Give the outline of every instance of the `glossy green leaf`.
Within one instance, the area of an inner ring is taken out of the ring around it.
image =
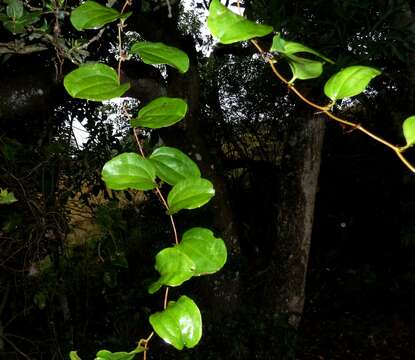
[[[415,116],[411,116],[406,119],[403,124],[403,133],[407,143],[407,146],[411,146],[415,144]]]
[[[167,201],[169,206],[169,213],[173,214],[183,209],[192,209],[200,207],[207,203],[215,195],[215,191],[211,182],[205,179],[199,178],[193,178],[179,181],[171,190],[168,195]]]
[[[147,159],[142,158],[141,156],[135,153],[123,153],[113,158],[104,165],[102,172],[102,178],[106,185],[108,187],[114,190],[125,190],[129,188],[140,190],[149,190],[154,189],[157,185],[155,181],[156,171],[152,163]]]
[[[298,53],[307,53],[312,54],[330,63],[334,63],[334,62],[320,53],[300,43],[289,41],[282,39],[280,33],[274,36],[272,45],[270,51],[276,51],[285,55],[292,55]]]
[[[187,112],[188,107],[186,102],[179,98],[159,97],[142,108],[139,112],[137,118],[131,120],[131,126],[136,127],[159,128],[171,126],[184,118]]]
[[[72,97],[77,98],[98,101],[108,100],[114,98],[122,96],[129,88],[129,83],[127,83],[120,85],[117,73],[114,69],[104,64],[98,63],[86,63],[65,76],[64,83],[65,88]]]
[[[315,78],[319,77],[323,71],[323,65],[321,62],[307,59],[292,55],[287,57],[288,62],[293,74],[293,79],[292,77],[291,82],[297,79],[303,80]]]
[[[248,20],[241,16],[234,13],[225,6],[221,4],[219,0],[213,0],[210,5],[207,25],[212,35],[218,39],[222,44],[228,44],[248,40],[252,38],[265,36],[274,30],[271,26],[259,24]]]
[[[4,205],[8,205],[18,201],[15,197],[13,192],[10,192],[6,189],[1,189],[0,187],[0,204]]]
[[[202,334],[202,321],[200,312],[193,300],[186,296],[181,296],[177,302],[170,301],[165,310],[151,315],[149,319],[154,330],[163,340],[177,349],[181,351],[184,347],[191,348],[197,345],[201,338]]]
[[[333,101],[357,95],[364,91],[371,80],[382,73],[379,70],[365,66],[350,66],[333,75],[326,83],[324,87],[324,93]]]
[[[157,149],[150,155],[150,159],[155,167],[156,169],[156,175],[162,180],[173,186],[180,181],[193,177],[200,177],[201,173],[196,163],[191,158],[181,151],[175,148],[163,146]]]
[[[165,248],[156,255],[156,269],[160,274],[160,278],[150,286],[148,290],[150,294],[154,293],[160,289],[164,285],[176,287],[180,285],[193,276],[196,266],[194,262],[176,246],[175,247]]]
[[[107,7],[98,3],[94,1],[88,0],[78,7],[74,9],[71,13],[70,20],[73,26],[79,31],[87,29],[98,29],[102,27],[106,24],[114,21],[118,19],[121,15],[117,10]]]
[[[80,360],[82,359],[78,356],[76,351],[71,351],[69,354],[70,360]]]
[[[19,0],[10,0],[9,2],[8,0],[8,4],[6,7],[6,13],[8,17],[12,18],[17,19],[23,16],[24,7],[23,6],[23,2]]]
[[[182,240],[179,244],[161,251],[156,255],[156,269],[160,274],[160,278],[150,286],[149,293],[153,293],[159,290],[163,285],[172,286],[178,286],[192,277],[197,276],[215,273],[221,269],[225,263],[227,258],[227,251],[223,240],[214,236],[213,232],[208,229],[202,228],[192,228],[184,233]]]
[[[144,41],[142,42],[137,42],[132,45],[130,52],[131,53],[139,55],[143,62],[147,64],[166,64],[173,67],[177,69],[182,73],[187,72],[189,67],[189,59],[186,53],[179,49],[159,42],[150,42]]]
[[[135,356],[138,354],[144,352],[145,348],[141,346],[137,346],[137,348],[128,353],[126,352],[117,352],[113,353],[107,350],[100,350],[96,355],[96,356],[95,360],[132,360],[137,357]]]
[[[178,246],[181,252],[185,253],[194,263],[196,267],[193,276],[197,276],[214,273],[220,270],[226,262],[227,256],[227,252],[225,244],[222,239],[216,238],[211,230],[203,228],[198,227],[187,230],[183,235],[182,240]]]

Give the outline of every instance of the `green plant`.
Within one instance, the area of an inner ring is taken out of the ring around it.
[[[214,196],[215,191],[211,182],[202,178],[198,166],[184,153],[178,149],[164,146],[156,149],[147,157],[138,135],[141,128],[155,129],[170,126],[186,117],[187,104],[183,99],[164,97],[159,97],[141,108],[136,117],[129,116],[139,154],[131,152],[119,154],[105,164],[102,170],[102,177],[108,188],[115,190],[134,189],[144,191],[154,191],[158,196],[170,219],[175,244],[162,250],[156,256],[156,268],[160,274],[159,280],[150,285],[148,291],[152,294],[164,287],[164,295],[163,310],[151,315],[149,320],[155,332],[168,343],[180,350],[185,347],[192,348],[199,342],[202,334],[202,323],[200,311],[192,299],[184,295],[176,301],[169,301],[169,287],[175,287],[195,276],[215,273],[222,268],[226,261],[227,253],[223,240],[214,236],[213,232],[208,229],[195,227],[184,232],[181,241],[177,232],[173,215],[181,210],[198,208],[206,204]],[[122,35],[129,13],[124,13],[128,3],[127,1],[120,12],[106,7],[92,1],[87,1],[72,11],[70,19],[74,27],[80,31],[93,28],[99,28],[118,19],[119,62],[118,71],[103,63],[86,63],[65,76],[64,85],[68,93],[75,98],[97,101],[109,100],[123,95],[129,88],[129,83],[120,84],[120,74],[122,63],[128,54],[123,50]],[[183,74],[189,69],[189,59],[183,51],[165,44],[141,41],[133,44],[129,53],[138,55],[146,64],[164,64],[174,67]],[[134,351],[113,353],[107,350],[99,350],[95,359],[133,359],[137,353],[144,353],[145,359],[148,348],[148,344],[154,333],[140,340]],[[165,184],[171,187],[166,199],[162,193],[161,187]],[[74,351],[69,354],[72,360],[80,358]]]

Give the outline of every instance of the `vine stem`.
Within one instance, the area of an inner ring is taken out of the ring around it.
[[[283,76],[279,72],[276,67],[272,59],[266,59],[272,70],[275,76],[281,81],[294,93],[304,102],[310,106],[318,110],[323,113],[328,117],[333,120],[343,125],[348,126],[359,131],[363,133],[374,140],[393,150],[398,157],[402,162],[411,172],[415,173],[415,168],[406,158],[402,153],[408,148],[406,147],[400,147],[392,144],[386,140],[372,132],[368,130],[359,124],[343,119],[333,114],[330,110],[331,104],[324,106],[319,105],[315,103],[307,98],[292,84]],[[265,58],[265,51],[261,47],[256,40],[251,40],[251,42],[256,48],[259,52],[262,57]]]

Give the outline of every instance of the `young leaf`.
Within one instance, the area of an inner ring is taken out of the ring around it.
[[[215,191],[211,182],[205,179],[199,178],[193,178],[179,181],[171,190],[168,195],[167,201],[169,206],[169,213],[173,214],[183,209],[192,209],[200,207],[207,203],[215,195]]]
[[[15,197],[13,192],[8,192],[8,190],[6,189],[1,189],[0,187],[0,204],[4,205],[8,205],[18,201]]]
[[[202,321],[200,312],[193,300],[186,296],[181,296],[176,303],[171,301],[165,310],[151,315],[149,320],[154,330],[163,340],[177,349],[181,351],[184,347],[193,348],[200,341],[202,334]]]
[[[200,171],[197,165],[191,158],[181,151],[175,148],[163,146],[157,149],[150,155],[150,159],[155,167],[156,169],[156,175],[162,180],[171,185],[177,184],[178,182],[187,178],[196,177],[200,177]]]
[[[210,5],[209,10],[209,14],[207,22],[208,27],[212,35],[218,39],[222,44],[228,44],[248,40],[255,37],[261,37],[270,33],[274,30],[271,26],[259,24],[248,20],[234,13],[225,6],[221,4],[219,0],[213,0]]]
[[[70,360],[80,360],[82,359],[78,356],[76,351],[71,351],[69,354]]]
[[[132,45],[130,52],[136,54],[140,56],[144,63],[149,64],[166,64],[171,66],[177,69],[182,73],[187,72],[189,67],[189,59],[186,53],[181,50],[177,48],[166,45],[164,43],[143,41],[144,42],[137,42]]]
[[[174,247],[166,248],[159,252],[156,256],[156,263],[155,268],[161,275],[159,279],[149,287],[148,292],[152,294],[159,290],[163,285],[172,286],[178,286],[193,276],[196,267],[193,261],[185,254],[178,249],[178,245]]]
[[[296,79],[305,80],[319,77],[322,73],[323,69],[323,65],[321,62],[307,59],[293,55],[287,56],[288,62],[293,74],[293,78],[291,81]]]
[[[114,69],[104,64],[98,63],[87,63],[82,65],[77,69],[66,75],[64,79],[64,86],[67,91],[72,97],[77,98],[98,101],[108,100],[114,98],[122,96],[129,88],[129,83],[127,83],[120,85],[117,73]]]
[[[379,70],[365,66],[350,66],[333,75],[326,83],[324,87],[324,93],[333,101],[357,95],[364,91],[371,80],[382,73]]]
[[[411,116],[406,119],[403,124],[403,133],[407,143],[407,146],[413,146],[415,143],[415,116]]]
[[[123,153],[113,158],[104,165],[102,172],[102,178],[106,185],[108,187],[114,190],[124,190],[130,188],[140,190],[149,190],[154,189],[157,185],[155,181],[156,171],[152,163],[148,160],[143,158],[135,153]]]
[[[334,63],[333,61],[316,51],[300,43],[289,41],[282,39],[279,33],[273,37],[273,42],[270,51],[276,51],[283,54],[289,56],[298,53],[307,53],[312,54],[330,63]]]
[[[137,354],[144,352],[145,348],[141,346],[137,346],[137,348],[128,353],[126,352],[117,352],[113,353],[107,350],[100,350],[96,355],[96,356],[95,360],[133,360]]]
[[[172,125],[183,119],[187,112],[188,107],[186,102],[179,98],[159,97],[142,108],[139,112],[137,118],[131,120],[131,126],[136,127],[158,128],[165,127]]]
[[[73,26],[79,31],[87,29],[98,29],[102,27],[106,24],[114,21],[118,19],[121,15],[117,10],[104,6],[94,1],[88,0],[78,7],[74,9],[71,13],[70,20]]]
[[[185,253],[195,264],[195,270],[193,276],[197,276],[214,273],[220,270],[226,262],[227,256],[227,252],[225,244],[222,239],[215,237],[211,230],[203,228],[198,227],[187,230],[183,235],[182,240],[178,246],[181,252]]]

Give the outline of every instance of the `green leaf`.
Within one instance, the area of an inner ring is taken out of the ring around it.
[[[15,197],[13,192],[8,192],[8,190],[6,189],[1,189],[0,187],[0,204],[4,205],[8,205],[18,201]]]
[[[289,41],[283,40],[278,32],[273,38],[273,42],[270,51],[276,51],[283,54],[289,56],[298,53],[307,53],[312,54],[330,63],[334,63],[334,62],[320,53],[300,43]]]
[[[134,127],[138,127],[159,128],[171,126],[184,118],[187,112],[188,107],[186,102],[179,98],[159,97],[142,108],[139,112],[137,118],[131,120],[131,125]]]
[[[194,263],[196,267],[193,276],[197,276],[214,273],[220,270],[226,262],[227,256],[227,252],[225,244],[222,239],[216,238],[211,230],[198,227],[190,229],[183,234],[182,240],[178,246],[179,250],[188,256]]]
[[[187,72],[189,67],[189,59],[186,53],[181,50],[177,48],[166,45],[164,43],[143,41],[144,42],[137,42],[132,45],[130,52],[134,54],[138,54],[145,64],[166,64],[171,66],[177,69],[182,73]]]
[[[382,73],[379,70],[365,66],[350,66],[333,75],[326,83],[324,87],[324,93],[333,101],[357,95],[364,91],[371,80]]]
[[[149,287],[149,293],[153,293],[159,290],[163,285],[172,286],[178,286],[192,277],[215,273],[221,269],[225,263],[227,258],[227,252],[226,247],[222,239],[214,237],[213,231],[203,228],[192,228],[184,233],[182,240],[179,244],[169,248],[164,249],[157,254],[156,259],[156,269],[160,274],[160,278]]]
[[[78,356],[76,351],[71,351],[69,354],[70,360],[80,360],[82,359]]]
[[[152,294],[159,290],[164,285],[176,287],[180,285],[193,276],[196,266],[194,262],[176,246],[175,247],[165,248],[156,255],[156,263],[155,268],[161,275],[159,279],[149,287],[149,293]]]
[[[323,71],[323,65],[321,62],[307,59],[297,56],[291,55],[287,57],[288,62],[293,74],[293,78],[289,81],[292,82],[296,79],[305,80],[319,77]]]
[[[141,346],[137,346],[137,348],[130,352],[117,352],[113,353],[107,350],[100,350],[96,355],[96,356],[95,360],[131,360],[135,358],[137,354],[141,353],[145,351],[145,348]]]
[[[181,151],[175,148],[163,146],[157,149],[150,155],[150,159],[155,167],[156,169],[156,174],[161,180],[173,186],[182,180],[193,177],[200,177],[201,175],[200,171],[197,165],[191,158]]]
[[[169,213],[173,214],[183,209],[192,209],[200,207],[207,203],[214,195],[215,191],[211,182],[205,179],[199,178],[193,178],[179,181],[171,190],[168,195],[167,201],[169,206]]]
[[[87,63],[82,65],[77,69],[66,75],[64,79],[64,85],[66,90],[72,97],[77,98],[98,101],[108,100],[114,98],[122,96],[129,88],[129,83],[127,83],[120,85],[117,73],[114,69],[104,64],[98,63]]]
[[[6,13],[8,17],[15,19],[17,19],[23,16],[24,7],[23,6],[23,2],[19,0],[10,0],[8,3],[7,7],[6,5]]]
[[[78,7],[74,9],[71,13],[70,20],[73,26],[79,31],[87,29],[98,29],[102,27],[106,24],[114,21],[120,18],[121,14],[116,10],[102,5],[93,1],[89,0]]]
[[[265,36],[274,30],[271,26],[259,24],[248,20],[241,16],[234,13],[225,6],[221,4],[219,0],[213,0],[210,5],[207,23],[209,29],[212,35],[218,39],[222,44],[228,44],[248,40],[252,38]]]
[[[149,319],[154,331],[166,342],[170,344],[180,351],[185,347],[192,348],[200,341],[202,334],[202,321],[200,312],[193,300],[186,296],[181,296],[176,303],[171,301],[165,310],[151,315]]]
[[[108,187],[114,190],[125,190],[129,188],[140,190],[149,190],[154,189],[157,185],[155,181],[156,171],[152,163],[147,159],[142,158],[141,156],[135,153],[123,153],[113,158],[104,165],[102,172],[102,178],[106,185]]]
[[[412,146],[415,144],[415,116],[411,116],[406,119],[403,124],[403,133],[407,143],[407,147]]]

